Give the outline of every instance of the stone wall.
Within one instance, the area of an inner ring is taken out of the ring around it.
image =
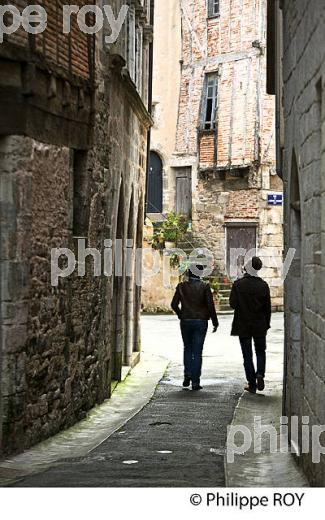
[[[102,33],[98,37],[96,52],[96,92],[92,100],[93,125],[88,127],[89,137],[88,146],[81,149],[53,144],[43,131],[44,141],[31,136],[0,135],[1,229],[0,285],[1,289],[0,400],[0,455],[21,451],[71,425],[86,416],[88,410],[111,396],[111,379],[120,380],[123,365],[133,366],[140,358],[140,327],[141,283],[136,285],[136,275],[141,276],[141,256],[136,265],[136,247],[141,249],[144,214],[145,181],[147,162],[147,142],[151,119],[148,112],[149,63],[145,62],[143,70],[143,99],[124,68],[123,58],[111,54],[102,48]],[[78,276],[77,271],[60,280],[56,288],[51,283],[51,249],[68,247],[77,260],[76,268],[81,267],[82,262],[77,239],[84,239],[86,247],[95,249],[96,256],[112,249],[113,272],[94,276],[93,258],[89,255],[85,263],[85,276]],[[116,260],[118,247],[122,250],[122,262]],[[127,246],[129,250],[128,263],[124,254]]]
[[[281,279],[281,269],[283,246],[283,212],[282,207],[269,206],[267,200],[267,186],[261,187],[249,188],[250,178],[239,179],[228,176],[224,179],[216,179],[212,173],[199,180],[197,188],[197,202],[193,216],[193,231],[199,242],[213,252],[216,265],[222,272],[226,272],[226,252],[227,248],[225,226],[239,222],[250,223],[257,228],[257,247],[261,254],[264,265],[261,275],[269,284],[271,289],[272,305],[274,310],[283,310],[283,285]],[[278,178],[274,183],[280,192],[283,184]],[[269,178],[269,171],[267,170],[263,182],[267,182]]]
[[[1,179],[5,190],[10,219],[4,231],[2,262],[2,357],[3,448],[5,452],[23,449],[84,417],[87,410],[109,396],[109,379],[110,341],[105,331],[108,316],[104,311],[106,304],[106,280],[93,278],[91,274],[82,279],[75,276],[62,280],[57,288],[51,285],[51,248],[68,247],[75,251],[72,235],[72,201],[71,180],[72,176],[70,150],[35,141],[29,138],[11,136],[1,139]],[[96,169],[90,169],[93,187],[89,195],[90,216],[89,223],[89,246],[98,247],[100,242],[101,223],[105,217],[106,206],[95,202],[105,193],[104,180],[96,179]]]
[[[30,138],[10,136],[1,139],[1,181],[6,204],[8,221],[3,232],[4,243],[1,258],[1,292],[3,325],[2,362],[3,451],[10,452],[24,449],[83,418],[88,410],[110,396],[111,378],[120,379],[122,364],[134,363],[134,353],[140,350],[138,321],[140,309],[140,295],[134,283],[134,272],[128,277],[123,266],[119,292],[115,293],[112,277],[94,277],[92,258],[87,259],[86,276],[81,278],[74,273],[68,278],[60,280],[58,288],[51,287],[50,266],[52,248],[70,248],[78,260],[77,237],[73,237],[73,172],[71,168],[73,151],[34,141]],[[96,248],[102,255],[104,240],[129,239],[141,245],[143,219],[147,129],[128,105],[123,85],[110,78],[116,110],[116,120],[113,113],[109,124],[102,110],[95,148],[88,152],[88,191],[85,204],[89,211],[89,224],[85,238],[87,247]],[[123,228],[123,234],[117,237],[119,200],[123,200],[119,215]],[[121,106],[128,112],[121,118]],[[116,314],[112,311],[117,305],[119,310]]]
[[[134,354],[140,352],[140,332],[139,327],[141,296],[141,279],[139,283],[139,270],[141,266],[139,251],[142,247],[144,216],[146,174],[147,160],[147,142],[150,120],[144,106],[137,97],[131,102],[132,89],[128,83],[123,80],[122,72],[118,67],[110,76],[109,81],[111,86],[109,100],[111,112],[109,123],[109,154],[110,160],[112,208],[111,235],[122,241],[123,245],[130,248],[131,254],[131,269],[127,273],[126,261],[116,270],[121,272],[114,280],[113,295],[114,307],[113,343],[115,343],[115,368],[124,364],[132,365]]]
[[[324,397],[325,393],[325,359],[324,355],[325,333],[325,177],[325,92],[324,88],[325,66],[325,5],[317,0],[299,2],[283,0],[284,42],[283,72],[284,88],[285,152],[284,172],[286,191],[286,227],[285,232],[286,248],[296,248],[295,260],[286,282],[286,373],[285,406],[287,415],[300,417],[308,417],[311,425],[325,425]],[[325,486],[325,460],[323,455],[319,464],[313,463],[311,453],[300,456],[300,461],[313,486]],[[292,435],[293,445],[297,451],[301,448],[301,436],[297,439]]]
[[[171,268],[169,256],[160,251],[152,250],[151,243],[153,236],[153,226],[147,219],[144,229],[143,249],[144,247],[143,268],[142,306],[143,313],[172,313],[171,304],[176,288],[180,280],[179,273]]]

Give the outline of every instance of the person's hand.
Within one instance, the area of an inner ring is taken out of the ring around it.
[[[213,333],[216,333],[218,329],[218,327],[213,327]]]

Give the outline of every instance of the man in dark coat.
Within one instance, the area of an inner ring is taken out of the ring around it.
[[[257,389],[262,392],[266,386],[264,382],[266,362],[266,340],[267,332],[270,328],[271,316],[271,305],[270,290],[268,284],[258,276],[258,272],[262,269],[263,265],[261,259],[254,256],[245,268],[245,273],[244,277],[236,281],[233,286],[230,298],[230,305],[235,311],[232,329],[232,336],[239,336],[241,346],[244,359],[244,364],[248,385],[244,390],[255,394]],[[253,360],[252,339],[254,340],[257,362],[257,371],[255,368]]]
[[[195,266],[189,272],[189,280],[178,285],[171,305],[172,308],[180,320],[181,331],[184,345],[184,360],[185,374],[183,386],[186,388],[192,383],[192,390],[196,391],[201,390],[200,381],[202,365],[202,354],[205,340],[208,328],[208,322],[211,318],[214,328],[215,333],[219,325],[212,294],[209,284],[203,282],[195,272],[202,272],[202,266]]]

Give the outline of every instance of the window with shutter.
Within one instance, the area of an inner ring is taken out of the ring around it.
[[[217,104],[218,84],[218,73],[206,74],[203,96],[203,104],[202,123],[201,127],[206,130],[210,130],[216,127]]]
[[[208,15],[209,17],[213,17],[218,16],[220,12],[219,7],[219,0],[208,0]]]

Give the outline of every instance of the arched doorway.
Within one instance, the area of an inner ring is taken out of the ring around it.
[[[150,160],[148,182],[147,213],[162,213],[163,209],[163,165],[162,161],[160,157],[157,153],[152,151],[150,154]]]
[[[135,237],[136,243],[136,253],[135,276],[134,303],[134,322],[133,345],[133,352],[141,352],[141,307],[142,285],[142,261],[143,241],[144,219],[144,197],[142,193],[140,196],[137,218],[137,225]]]
[[[111,363],[112,369],[112,380],[121,381],[123,359],[124,341],[124,320],[123,320],[125,296],[125,267],[124,256],[125,234],[125,222],[124,217],[125,213],[124,190],[123,181],[120,185],[116,230],[114,245],[114,267],[113,290],[113,297],[112,301],[113,307],[113,330]]]
[[[134,205],[134,192],[132,191],[129,210],[127,237],[126,283],[125,320],[125,338],[124,363],[128,366],[132,366],[133,350],[134,317],[134,284],[135,262],[135,241],[134,237],[135,233],[135,219],[134,214],[135,210]]]
[[[289,189],[289,203],[287,215],[287,225],[291,227],[286,235],[290,237],[290,241],[287,245],[287,250],[292,247],[296,250],[293,262],[285,283],[285,302],[286,312],[288,319],[288,326],[286,332],[285,370],[284,393],[284,412],[288,417],[300,416],[300,412],[303,377],[302,371],[303,367],[302,328],[303,300],[302,265],[302,233],[301,202],[299,176],[298,165],[295,151],[292,152],[291,171]],[[298,450],[298,445],[293,447]]]

